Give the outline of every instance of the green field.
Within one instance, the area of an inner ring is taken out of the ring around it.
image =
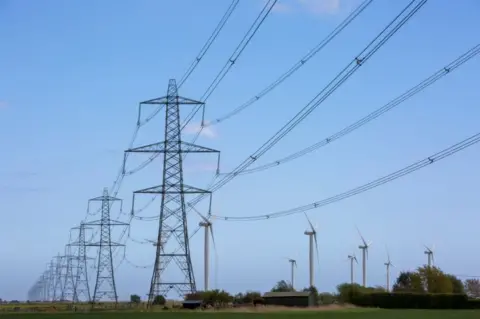
[[[256,319],[311,318],[340,319],[445,319],[449,318],[462,319],[476,319],[480,318],[480,311],[464,310],[457,311],[453,310],[379,310],[357,309],[359,310],[321,311],[288,311],[275,313],[273,312],[216,312],[155,312],[151,313],[141,312],[110,312],[88,313],[58,313],[0,314],[1,319],[8,318],[57,319],[77,318],[100,319],[125,319],[129,318],[140,319],[152,319],[157,318],[168,319],[201,318],[224,319],[231,318],[239,319],[243,318]]]

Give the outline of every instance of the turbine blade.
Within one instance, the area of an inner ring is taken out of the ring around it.
[[[361,238],[364,245],[368,245],[367,244],[358,227],[356,226],[355,226],[359,235]]]
[[[318,244],[317,240],[317,236],[316,232],[313,234],[316,248],[316,255],[318,267],[320,265],[319,254]]]
[[[193,205],[190,205],[190,206],[200,217],[203,221],[207,223],[209,222],[207,218],[200,213]]]
[[[315,231],[314,227],[307,214],[306,213],[305,211],[304,214],[309,224],[312,231],[315,232]]]
[[[216,253],[216,246],[214,234],[213,230],[213,226],[211,223],[209,227],[211,237],[212,239],[213,247]]]

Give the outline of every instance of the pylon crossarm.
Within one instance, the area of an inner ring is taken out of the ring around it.
[[[175,103],[177,104],[190,105],[204,105],[205,103],[200,101],[176,95],[177,96],[171,97],[173,96],[165,96],[148,100],[146,101],[141,102],[140,104],[165,105],[171,103],[173,97],[175,99]]]
[[[178,153],[179,151],[178,149],[165,149],[166,142],[162,141],[163,142],[154,143],[125,150],[125,153]],[[180,143],[180,153],[220,153],[220,151],[211,148],[205,147],[190,143],[181,141]]]
[[[134,192],[134,194],[179,194],[180,184],[167,184],[165,188],[161,185],[156,186],[139,190]],[[211,194],[211,192],[207,190],[202,189],[187,185],[183,184],[183,191],[181,191],[185,194]],[[169,189],[167,190],[164,189]]]

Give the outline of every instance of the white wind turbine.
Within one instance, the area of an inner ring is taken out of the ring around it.
[[[295,268],[297,268],[297,262],[296,260],[291,258],[287,258],[288,261],[291,265],[291,285],[292,289],[295,289]]]
[[[428,260],[427,258],[427,263],[428,267],[431,267],[434,263],[434,244],[431,249],[427,246],[425,245],[423,246],[427,249],[424,252],[425,255],[426,253]]]
[[[354,262],[358,264],[358,261],[354,252],[352,255],[348,255],[348,257],[350,261],[350,275],[351,283],[353,286],[354,280]]]
[[[213,226],[211,220],[210,220],[201,214],[195,209],[193,210],[199,215],[202,220],[198,225],[205,228],[204,237],[204,291],[209,291],[209,275],[210,271],[209,266],[210,257],[209,244],[209,234],[212,238],[212,242],[216,253],[216,248],[213,230]]]
[[[383,264],[386,266],[386,277],[387,283],[386,288],[387,292],[390,292],[390,267],[395,267],[391,262],[389,253],[387,248],[387,262]]]
[[[363,237],[360,231],[357,226],[357,230],[360,236],[362,241],[362,245],[358,246],[360,247],[358,248],[362,250],[362,283],[365,288],[366,286],[366,261],[368,258],[368,250],[369,246],[373,243],[371,241],[367,243]]]
[[[308,214],[304,213],[310,227],[310,229],[305,231],[304,234],[308,236],[309,236],[309,288],[310,287],[314,286],[314,241],[315,243],[317,261],[319,264],[318,246],[317,237],[317,233],[316,229],[319,228],[316,226],[314,227],[307,215]]]

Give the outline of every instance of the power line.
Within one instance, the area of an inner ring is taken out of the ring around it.
[[[271,138],[266,142],[253,154],[246,159],[240,164],[230,173],[211,185],[208,190],[212,192],[218,190],[250,166],[254,162],[263,155],[277,143],[304,119],[319,105],[324,101],[342,84],[381,47],[419,10],[429,0],[412,0],[352,61],[325,87],[305,106]],[[201,194],[197,196],[188,203],[189,209],[207,197]],[[120,240],[126,235],[126,229],[121,235]]]
[[[317,54],[328,44],[361,13],[374,1],[372,0],[366,0],[353,11],[329,34],[319,43],[289,69],[265,88],[254,96],[228,113],[208,123],[203,124],[206,126],[210,126],[218,124],[236,115],[258,101],[285,81]]]
[[[326,146],[372,121],[399,105],[413,96],[422,91],[457,68],[476,56],[480,53],[480,44],[478,44],[447,65],[439,70],[423,81],[389,102],[380,108],[372,112],[366,116],[341,130],[322,140],[301,150],[284,157],[250,169],[247,169],[236,175],[244,175],[258,172],[266,170],[294,160],[304,156],[322,147]],[[232,173],[223,173],[220,175],[227,175]]]
[[[205,102],[208,98],[216,89],[220,83],[236,62],[254,36],[266,19],[278,0],[268,0],[265,4],[263,8],[230,57],[211,83],[207,88],[205,92],[200,99],[201,102]],[[187,116],[181,128],[183,130],[198,112],[202,107],[204,110],[204,105],[199,105],[192,110]],[[204,112],[203,112],[201,125],[200,129],[192,143],[194,143],[203,129],[204,125]]]
[[[322,200],[290,209],[263,215],[250,216],[242,217],[213,215],[219,219],[229,221],[249,221],[262,220],[282,217],[303,212],[325,206],[348,198],[367,191],[397,179],[403,176],[407,175],[441,160],[480,142],[480,132],[470,137],[443,150],[424,159],[418,161],[402,169],[358,187],[354,188],[350,190]]]
[[[198,65],[210,47],[216,39],[228,20],[238,4],[240,0],[233,0],[229,6],[227,10],[206,42],[195,59],[181,78],[177,87],[180,88],[192,73]]]

